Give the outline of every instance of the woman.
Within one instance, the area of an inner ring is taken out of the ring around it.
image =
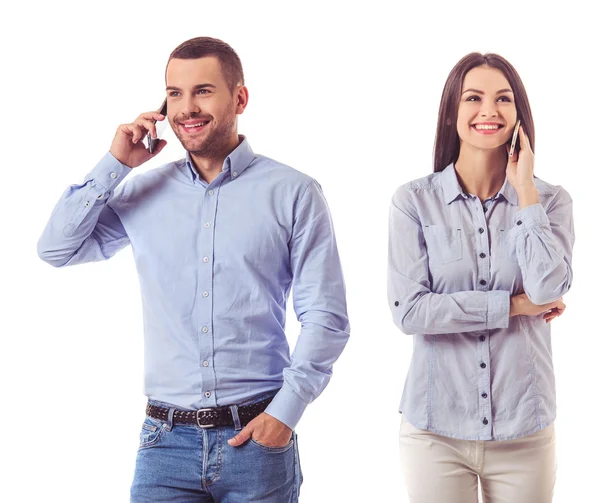
[[[551,503],[555,478],[555,392],[549,322],[564,312],[563,295],[570,289],[572,278],[571,261],[574,236],[571,199],[566,190],[534,177],[534,125],[525,89],[515,69],[499,55],[471,53],[458,62],[447,79],[440,105],[434,155],[434,173],[401,186],[394,194],[390,212],[388,296],[394,320],[403,333],[414,334],[414,350],[401,402],[402,421],[400,439],[403,472],[411,503],[470,503],[478,501],[478,477],[485,503]],[[509,146],[518,118],[522,122],[518,132],[520,147],[509,159]]]

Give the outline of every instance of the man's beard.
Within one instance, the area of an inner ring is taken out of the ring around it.
[[[222,122],[213,129],[210,132],[201,142],[197,147],[196,145],[197,141],[192,137],[186,138],[185,132],[182,136],[175,127],[176,135],[185,149],[191,154],[201,158],[213,159],[222,157],[228,154],[229,145],[231,133],[234,127],[235,115],[233,112],[227,115],[231,119]],[[211,121],[208,126],[212,125],[212,118]],[[194,120],[194,117],[189,118]]]

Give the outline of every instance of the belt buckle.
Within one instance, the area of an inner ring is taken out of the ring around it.
[[[202,409],[198,409],[196,412],[196,421],[198,426],[203,429],[214,427],[216,425],[212,424],[206,425],[200,424],[200,413],[202,412],[209,411],[213,410],[210,408],[206,408]]]

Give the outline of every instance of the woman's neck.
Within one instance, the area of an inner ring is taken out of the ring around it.
[[[482,201],[494,195],[501,189],[506,177],[507,154],[504,146],[491,150],[476,149],[463,143],[461,145],[459,156],[454,165],[457,177],[465,192],[475,195]]]

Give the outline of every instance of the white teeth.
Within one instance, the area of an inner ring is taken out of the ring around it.
[[[184,127],[189,128],[200,127],[205,125],[209,122],[207,121],[205,122],[204,122],[192,125],[184,125]]]
[[[500,126],[498,125],[486,125],[478,124],[474,126],[476,127],[474,128],[481,130],[494,130],[499,129]]]

